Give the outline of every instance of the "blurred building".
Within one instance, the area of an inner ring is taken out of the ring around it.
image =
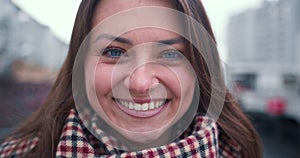
[[[53,34],[49,28],[36,21],[10,0],[0,0],[0,73],[0,139],[6,135],[17,124],[38,108],[45,100],[49,93],[56,75],[66,56],[67,52],[67,45],[56,37]]]
[[[64,59],[67,53],[67,45],[56,37],[51,31],[48,27],[44,26],[32,18],[10,0],[1,0],[0,3],[1,8],[0,11],[0,74],[1,76],[10,74],[11,69],[12,65],[17,61],[18,63],[22,62],[41,67],[46,70],[57,70],[61,66]]]
[[[290,107],[294,106],[290,98],[292,96],[300,98],[300,11],[300,0],[265,0],[259,8],[245,11],[231,17],[228,27],[228,63],[232,80],[236,82],[236,85],[245,90],[252,91],[251,95],[259,96],[261,100],[257,105],[257,107],[251,105],[251,108],[264,110],[265,98],[272,96],[281,96],[288,99]],[[247,96],[251,103],[256,101],[251,97]]]
[[[243,12],[237,15],[232,16],[228,27],[229,57],[229,62],[237,64],[240,63],[245,63],[250,64],[252,63],[275,64],[279,62],[282,64],[291,64],[299,63],[300,59],[299,52],[300,24],[299,19],[300,15],[299,8],[300,10],[299,0],[289,0],[267,1],[265,0],[263,4],[260,8]]]

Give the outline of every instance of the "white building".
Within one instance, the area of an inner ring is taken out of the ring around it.
[[[255,12],[251,10],[252,11],[246,11],[235,16],[232,16],[228,27],[228,43],[229,47],[228,62],[231,63],[249,63],[253,61],[254,61],[254,47],[255,49],[254,42],[254,28]]]
[[[0,3],[1,8],[0,11],[0,74],[2,74],[9,70],[11,63],[17,60],[26,62],[38,65],[52,70],[57,69],[60,67],[67,53],[67,45],[54,36],[48,27],[42,25],[32,18],[10,0],[1,0]]]
[[[294,96],[300,99],[300,10],[300,0],[275,0],[269,1],[265,0],[261,7],[240,13],[231,17],[228,27],[228,63],[231,76],[231,80],[236,81],[241,84],[260,97],[279,96],[289,97]]]
[[[300,6],[300,0],[280,0],[278,1],[264,1],[263,5],[259,8],[254,10],[249,10],[231,17],[228,27],[228,63],[232,73],[237,75],[244,74],[255,76],[256,79],[265,76],[263,75],[273,76],[272,78],[280,77],[283,75],[296,75],[300,73],[300,30],[300,12],[299,14]],[[278,87],[278,83],[275,85]],[[259,83],[255,85],[260,85]]]
[[[255,63],[272,64],[280,62],[280,63],[291,64],[299,63],[299,34],[300,19],[299,8],[299,0],[281,0],[277,1],[264,1],[263,5],[259,8],[254,10],[249,10],[231,17],[228,27],[228,37],[229,51],[228,58],[230,63]]]

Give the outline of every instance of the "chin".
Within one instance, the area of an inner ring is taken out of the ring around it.
[[[161,136],[165,134],[166,130],[165,128],[159,128],[161,129],[153,130],[152,130],[148,132],[142,132],[124,131],[125,130],[119,131],[126,139],[127,139],[132,142],[139,144],[147,145],[151,144],[155,144],[164,140],[159,139]]]

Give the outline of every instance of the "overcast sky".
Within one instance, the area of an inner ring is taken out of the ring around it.
[[[12,0],[38,21],[43,24],[49,27],[59,38],[68,43],[71,33],[77,9],[81,0]],[[226,49],[226,26],[228,22],[228,18],[232,15],[242,11],[250,8],[254,8],[260,5],[263,0],[201,0],[206,8],[207,12],[212,24],[219,45],[219,49],[223,59],[225,59]]]

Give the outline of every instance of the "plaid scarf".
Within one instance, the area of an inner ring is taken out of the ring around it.
[[[216,123],[212,120],[206,117],[201,116],[197,116],[192,124],[180,138],[169,144],[163,146],[142,150],[143,151],[128,152],[116,149],[110,144],[104,143],[110,140],[104,136],[99,140],[93,136],[83,124],[79,118],[77,113],[75,110],[71,110],[64,126],[56,152],[56,157],[60,158],[71,157],[107,157],[112,158],[116,157],[127,158],[165,158],[195,157],[200,158],[215,158],[217,157],[236,158],[240,157],[239,153],[240,149],[238,145],[230,140],[221,130],[218,130]],[[10,151],[16,144],[17,140],[9,140],[0,145],[0,157],[16,157],[29,151],[34,149],[34,148],[38,143],[38,139],[36,138],[27,142],[23,142],[24,145],[22,146],[14,152]]]

